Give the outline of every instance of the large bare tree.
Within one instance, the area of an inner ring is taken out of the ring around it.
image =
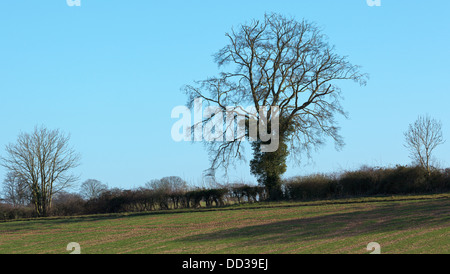
[[[25,181],[32,194],[32,199],[37,216],[47,216],[52,203],[52,198],[54,194],[71,186],[78,178],[68,172],[78,166],[80,157],[73,149],[69,147],[69,141],[70,137],[62,133],[58,130],[49,130],[44,127],[36,127],[32,133],[23,133],[19,135],[16,142],[6,146],[6,156],[1,158],[1,163],[6,169],[15,174]]]
[[[425,116],[419,116],[413,124],[410,124],[408,130],[404,133],[405,137],[405,146],[410,150],[410,158],[425,169],[426,169],[429,175],[432,170],[434,161],[433,156],[433,152],[436,147],[444,143],[442,131],[442,123],[426,114]]]
[[[285,159],[288,151],[297,156],[305,153],[309,155],[310,149],[324,143],[325,137],[331,137],[338,147],[344,145],[335,120],[335,114],[346,115],[340,104],[341,91],[337,84],[342,80],[352,80],[362,85],[366,83],[367,75],[359,71],[359,67],[351,64],[347,57],[338,55],[333,47],[328,44],[327,39],[316,25],[305,20],[300,21],[277,14],[266,14],[263,20],[253,20],[248,24],[244,24],[226,34],[229,43],[215,54],[215,61],[223,70],[218,76],[199,81],[194,85],[186,85],[185,90],[189,97],[188,106],[193,107],[196,99],[200,98],[210,106],[215,106],[228,113],[235,111],[237,117],[239,106],[250,105],[256,109],[256,123],[261,125],[261,110],[271,107],[278,107],[277,118],[279,122],[279,146],[284,152],[265,152],[260,150],[260,146],[253,144],[255,169],[264,184],[277,184],[277,182],[268,183],[263,181],[273,180],[277,181],[285,169]],[[243,160],[242,139],[235,135],[235,139],[222,142],[208,142],[207,145],[211,156],[212,168],[225,167],[236,159]],[[269,113],[266,117],[266,124],[270,124],[274,116]],[[279,166],[278,171],[274,171],[273,165]],[[210,122],[211,116],[201,122]],[[261,137],[257,142],[264,143]],[[262,161],[268,161],[272,163],[266,164]],[[224,119],[224,127],[228,126]],[[233,105],[236,109],[229,109]],[[267,166],[271,171],[265,170]]]

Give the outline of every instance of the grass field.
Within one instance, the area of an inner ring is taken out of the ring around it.
[[[364,198],[296,203],[292,202],[251,204],[210,210],[185,210],[153,213],[102,215],[65,218],[53,218],[5,222],[0,223],[0,253],[71,253],[65,249],[69,242],[79,242],[82,254],[99,253],[168,253],[172,254],[179,253],[205,254],[216,253],[236,254],[289,253],[371,253],[366,249],[368,242],[378,242],[381,246],[381,253],[450,253],[450,194]]]

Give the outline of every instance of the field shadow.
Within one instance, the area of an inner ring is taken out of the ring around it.
[[[70,225],[80,223],[94,223],[100,221],[105,221],[124,218],[129,216],[91,216],[87,217],[83,216],[73,216],[75,217],[53,218],[49,218],[22,220],[17,220],[5,222],[0,223],[0,233],[5,232],[11,233],[27,231],[28,230],[37,230],[56,229],[63,225]]]
[[[276,245],[289,243],[295,241],[303,241],[333,239],[340,237],[350,237],[365,234],[389,232],[418,228],[428,226],[434,226],[450,225],[450,200],[443,200],[434,202],[418,202],[411,204],[404,205],[400,204],[382,205],[374,209],[360,210],[354,212],[333,214],[322,216],[293,219],[274,222],[267,224],[258,224],[222,230],[216,232],[199,234],[181,239],[181,241],[188,243],[206,244],[212,241],[224,241],[233,242],[235,246],[244,246],[248,245],[259,246],[270,244]]]

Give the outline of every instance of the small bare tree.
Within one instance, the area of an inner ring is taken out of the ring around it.
[[[187,191],[188,187],[187,183],[181,178],[177,176],[168,176],[170,177],[165,177],[161,179],[157,179],[151,180],[152,181],[146,183],[146,188],[149,189],[156,191],[160,191],[169,194],[175,192],[180,192]]]
[[[427,170],[428,174],[430,174],[433,167],[433,161],[432,154],[435,148],[439,145],[444,143],[442,132],[442,123],[436,119],[432,119],[427,115],[425,116],[419,116],[414,124],[410,124],[408,130],[404,133],[406,141],[405,147],[409,148],[410,154],[410,158],[425,169]]]
[[[15,144],[6,145],[6,157],[0,157],[1,163],[9,172],[14,173],[25,181],[32,194],[32,201],[34,205],[37,216],[41,217],[47,215],[51,207],[53,195],[71,186],[78,178],[68,173],[72,169],[78,166],[80,156],[74,152],[74,150],[68,147],[70,137],[63,134],[58,130],[49,130],[44,127],[35,127],[34,132],[30,134],[26,133],[20,134]]]
[[[103,193],[108,190],[108,186],[97,180],[93,179],[89,179],[82,183],[80,193],[82,197],[88,200],[97,198]]]

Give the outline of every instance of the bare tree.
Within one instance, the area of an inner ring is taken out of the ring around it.
[[[180,192],[187,191],[188,187],[187,183],[181,178],[177,176],[168,176],[170,177],[165,177],[161,179],[157,179],[151,180],[152,181],[146,183],[146,188],[149,189],[156,191],[160,191],[168,194],[176,192]]]
[[[88,199],[88,200],[97,198],[104,192],[108,190],[108,186],[97,180],[93,179],[89,179],[87,180],[81,184],[80,190],[80,194],[81,194],[83,198]]]
[[[157,199],[159,203],[161,209],[169,209],[169,201],[172,200],[173,206],[177,209],[184,194],[188,189],[187,183],[181,178],[176,176],[163,177],[165,178],[151,180],[151,181],[146,183],[145,187],[153,192]]]
[[[25,180],[18,175],[13,172],[8,172],[3,182],[3,197],[5,201],[15,207],[28,205],[31,201],[31,192]]]
[[[78,178],[68,172],[78,166],[80,157],[73,149],[69,148],[69,136],[65,135],[58,130],[49,130],[44,127],[35,127],[33,133],[23,133],[18,136],[16,143],[7,145],[6,148],[7,157],[1,157],[1,164],[10,172],[14,173],[25,181],[32,194],[32,199],[37,216],[47,216],[52,204],[52,198],[54,194],[71,186]]]
[[[339,148],[343,142],[336,125],[335,114],[346,115],[340,104],[340,89],[337,84],[342,80],[352,80],[364,86],[368,75],[359,72],[359,67],[351,64],[346,57],[336,54],[334,48],[327,43],[326,38],[315,24],[305,21],[299,21],[276,14],[266,14],[263,21],[255,20],[248,24],[244,24],[226,34],[229,43],[215,54],[215,62],[222,68],[231,65],[231,70],[221,72],[219,76],[196,82],[196,86],[186,85],[185,90],[189,97],[188,106],[192,108],[199,97],[210,106],[218,107],[223,111],[238,116],[243,104],[255,107],[257,115],[269,107],[279,107],[279,147],[288,152],[287,145],[294,157],[305,153],[309,155],[310,149],[324,143],[324,137],[331,137]],[[212,168],[227,167],[229,163],[237,159],[244,160],[241,135],[232,140],[227,139],[223,131],[225,142],[210,142],[206,144],[211,156]],[[253,147],[255,155],[264,154],[254,161],[270,161],[271,163],[258,165],[262,180],[272,177],[276,182],[285,170],[285,160],[287,152],[280,153],[255,151],[260,149],[259,145]],[[269,114],[264,119],[270,125],[274,117]],[[274,168],[276,164],[275,170],[271,176],[264,167]],[[261,124],[261,115],[253,118],[257,124]],[[211,116],[201,122],[206,123],[211,120]],[[223,125],[227,127],[226,120]]]
[[[410,124],[408,130],[404,133],[406,142],[405,147],[409,148],[410,154],[410,158],[425,169],[427,170],[428,174],[430,174],[433,167],[434,158],[432,158],[432,154],[436,147],[444,143],[442,132],[442,123],[436,119],[432,119],[427,115],[425,116],[419,116],[414,124]]]

